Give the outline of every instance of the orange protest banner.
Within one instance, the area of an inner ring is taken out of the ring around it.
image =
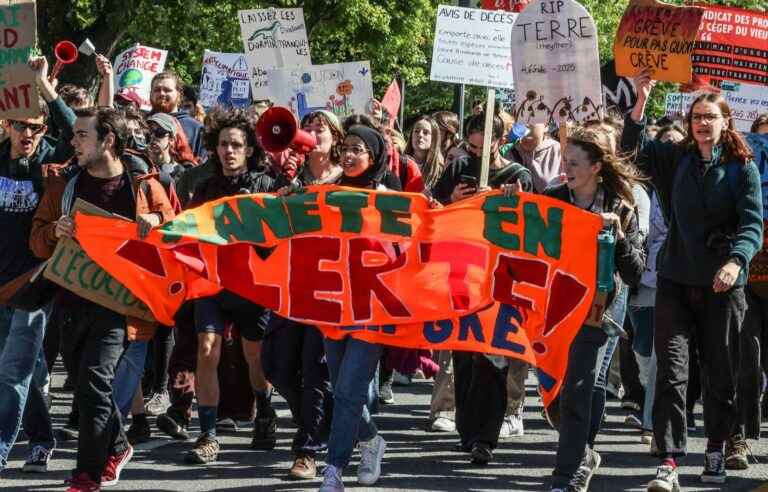
[[[680,7],[653,0],[632,0],[626,10],[618,27],[614,43],[614,56],[616,64],[616,74],[620,76],[634,77],[646,68],[650,69],[655,80],[685,83],[691,82],[693,66],[692,58],[699,26],[704,10],[698,7]]]
[[[328,186],[308,188],[305,193],[283,197],[265,194],[227,197],[184,212],[142,241],[137,241],[135,224],[80,214],[76,215],[77,238],[89,256],[148,305],[159,321],[168,324],[183,301],[211,295],[225,288],[288,318],[321,326],[328,337],[352,336],[389,345],[474,351],[520,358],[538,365],[545,390],[554,394],[565,371],[568,346],[590,312],[595,290],[598,217],[550,198],[527,194],[507,198],[497,192],[482,194],[443,209],[431,210],[423,195],[371,191]]]

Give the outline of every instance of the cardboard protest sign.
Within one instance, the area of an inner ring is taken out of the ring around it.
[[[504,10],[512,12],[520,12],[529,4],[531,0],[482,0],[481,5],[483,9],[494,10]]]
[[[250,94],[251,87],[247,62],[244,54],[238,53],[222,53],[205,50],[203,58],[203,65],[199,95],[199,101],[205,109],[209,109],[215,106],[232,107],[248,107],[251,101]]]
[[[34,73],[28,66],[28,61],[36,45],[37,32],[36,13],[36,5],[34,0],[10,0],[0,5],[0,28],[2,32],[0,39],[0,119],[19,119],[34,118],[41,115],[39,99]]]
[[[300,120],[308,113],[321,109],[331,111],[341,119],[354,114],[366,114],[373,97],[373,89],[369,61],[363,61],[303,67],[276,69],[267,71],[269,83],[269,99],[276,105],[288,107]]]
[[[704,5],[703,20],[698,33],[696,47],[693,54],[693,63],[694,73],[706,81],[723,80],[739,81],[759,85],[768,86],[768,13],[714,5]]]
[[[751,84],[728,82],[722,82],[721,93],[731,109],[733,120],[738,131],[749,132],[753,121],[761,114],[768,112],[768,87]],[[671,118],[683,118],[688,112],[693,101],[701,92],[685,93],[668,93],[666,99],[666,115]]]
[[[430,76],[430,80],[460,84],[505,88],[513,88],[512,60],[509,53],[510,29],[518,14],[507,12],[500,12],[442,5],[438,6]]]
[[[48,261],[43,273],[44,277],[85,299],[124,315],[150,321],[156,320],[144,303],[132,295],[129,290],[92,260],[75,240],[63,236],[58,242],[55,250],[52,256]],[[78,198],[73,210],[101,217],[107,217],[129,223],[135,228],[135,224],[131,222],[104,211]]]
[[[77,238],[89,255],[148,305],[161,322],[171,321],[176,310],[186,300],[212,295],[224,288],[291,319],[321,326],[327,336],[336,337],[346,334],[384,344],[416,348],[468,350],[520,358],[536,364],[547,401],[552,398],[566,368],[568,347],[593,307],[597,268],[597,234],[602,226],[600,217],[549,197],[524,193],[507,198],[500,192],[485,193],[441,209],[431,209],[424,195],[320,186],[286,197],[264,194],[226,197],[186,211],[139,242],[136,227],[124,221],[76,214]]]
[[[151,110],[150,102],[151,82],[153,77],[164,70],[168,54],[167,50],[162,50],[137,44],[119,54],[114,63],[115,91],[125,90],[137,93],[142,100],[141,110]]]
[[[302,66],[308,66],[312,64],[302,8],[282,9],[269,8],[269,9],[239,11],[238,15],[244,47],[244,51],[249,65],[253,100],[269,99],[272,95],[267,74],[269,70],[276,68]]]
[[[517,18],[513,27],[511,47],[517,98],[516,117],[521,122],[555,124],[566,120],[579,121],[599,118],[602,112],[602,96],[599,76],[600,70],[596,27],[594,21],[584,7],[574,0],[538,0],[529,4]]]
[[[655,80],[685,83],[690,82],[692,75],[692,56],[703,10],[697,7],[680,7],[653,0],[632,0],[626,10],[618,27],[614,43],[614,54],[617,75],[633,77],[645,69],[650,69]]]

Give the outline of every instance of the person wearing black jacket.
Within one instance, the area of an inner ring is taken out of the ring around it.
[[[453,351],[455,393],[455,424],[460,437],[458,449],[471,453],[473,464],[487,464],[493,457],[492,451],[497,445],[508,408],[507,378],[512,376],[515,387],[523,388],[529,365],[519,360],[467,352]],[[485,113],[472,116],[467,125],[466,142],[470,154],[449,164],[433,189],[433,196],[442,203],[447,204],[456,202],[469,197],[480,191],[496,188],[506,189],[511,186],[519,186],[521,191],[531,192],[534,188],[530,171],[521,165],[504,159],[499,151],[504,129],[503,122],[497,115],[493,117],[488,188],[479,188],[476,181],[480,174],[482,149],[485,129]],[[513,395],[515,409],[510,414],[510,435],[522,433],[522,407],[524,391],[522,395]]]
[[[669,223],[669,233],[658,259],[658,284],[655,320],[655,343],[658,365],[653,416],[654,435],[662,461],[655,479],[648,484],[648,491],[671,491],[679,488],[676,458],[686,454],[686,392],[688,381],[688,350],[692,337],[700,355],[704,398],[705,433],[708,440],[701,480],[706,483],[724,483],[726,479],[724,446],[739,421],[736,393],[739,337],[746,310],[745,290],[749,263],[763,243],[763,208],[760,174],[752,158],[752,150],[735,128],[730,108],[721,95],[705,93],[695,99],[686,117],[690,132],[681,144],[644,141],[645,105],[654,84],[647,72],[636,78],[638,101],[626,120],[621,146],[629,151],[639,147],[637,163],[651,179],[657,191],[662,209]]]
[[[317,474],[316,454],[326,448],[333,405],[333,398],[328,367],[326,360],[322,334],[316,326],[287,319],[273,313],[267,327],[262,348],[262,361],[265,375],[275,388],[286,400],[297,428],[291,447],[296,456],[289,473],[294,479],[313,479]],[[302,129],[316,137],[316,146],[307,156],[295,179],[303,186],[326,184],[335,184],[341,177],[339,145],[344,139],[343,130],[336,116],[328,111],[320,110],[306,114],[302,121]],[[278,189],[278,194],[286,194],[290,187]]]
[[[251,386],[256,397],[257,410],[251,447],[255,449],[272,449],[276,442],[276,414],[271,405],[271,389],[263,374],[260,357],[262,340],[270,315],[270,311],[224,289],[219,294],[194,301],[194,322],[198,340],[197,363],[195,377],[201,433],[194,446],[185,456],[185,462],[196,464],[204,464],[217,460],[220,445],[216,438],[217,408],[219,404],[219,383],[217,375],[223,335],[228,324],[233,324],[242,337],[244,355],[249,367]],[[215,174],[197,186],[190,204],[192,208],[223,197],[273,191],[273,180],[252,163],[258,164],[255,154],[263,155],[255,140],[254,124],[242,110],[217,109],[209,115],[209,122],[206,128],[206,145],[215,163]]]
[[[67,161],[73,154],[71,143],[75,116],[48,81],[48,63],[42,56],[30,60],[30,67],[34,70],[37,83],[29,97],[37,97],[37,88],[42,95],[41,114],[35,117],[3,121],[3,130],[9,138],[0,144],[0,228],[3,234],[0,243],[0,369],[0,471],[5,467],[8,455],[16,440],[22,421],[30,440],[31,454],[24,466],[24,471],[45,471],[56,444],[51,425],[51,421],[41,389],[42,382],[33,380],[36,366],[45,363],[41,350],[50,308],[39,306],[16,309],[12,306],[27,304],[18,298],[21,294],[20,286],[28,285],[31,274],[41,262],[30,249],[29,240],[33,219],[43,193],[43,177],[46,164]],[[59,140],[53,140],[45,136],[49,120],[53,121],[59,130]]]
[[[645,258],[632,189],[638,179],[633,169],[616,155],[614,141],[608,133],[597,127],[576,130],[568,139],[565,154],[564,170],[567,182],[547,189],[544,194],[602,216],[604,228],[615,234],[614,275],[616,288],[609,296],[609,305],[605,311],[610,313],[612,304],[622,283],[632,288],[637,284],[645,268]],[[596,378],[601,366],[609,335],[603,329],[584,325],[570,346],[567,370],[559,398],[547,410],[550,420],[559,433],[558,447],[551,491],[588,491],[590,479],[601,463],[600,455],[591,448],[601,420],[592,418],[592,411],[602,411],[595,403],[596,393],[594,389]]]

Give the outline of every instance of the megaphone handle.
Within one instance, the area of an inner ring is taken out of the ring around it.
[[[48,78],[50,82],[53,82],[58,76],[61,72],[64,64],[60,61],[58,59],[50,73]]]

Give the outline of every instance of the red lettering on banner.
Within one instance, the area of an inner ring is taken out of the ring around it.
[[[339,323],[342,318],[342,307],[340,301],[316,298],[316,293],[341,293],[343,289],[343,280],[340,272],[321,270],[321,261],[339,261],[341,252],[341,239],[337,238],[317,237],[291,238],[290,245],[290,264],[289,284],[290,316],[299,319],[308,319],[331,323]]]
[[[276,286],[258,284],[254,282],[251,266],[251,260],[255,254],[253,245],[245,243],[236,243],[217,247],[217,254],[218,274],[221,285],[236,286],[243,294],[248,291],[248,297],[253,300],[258,299],[257,304],[272,310],[278,310],[280,306],[280,288]]]
[[[380,275],[402,268],[406,261],[406,255],[402,254],[396,258],[390,258],[381,241],[374,241],[363,238],[354,238],[349,240],[349,273],[352,296],[352,310],[355,321],[362,322],[372,319],[372,295],[375,294],[387,312],[394,317],[409,318],[411,314],[402,302],[380,279]],[[379,259],[383,256],[384,260],[375,265],[364,261],[364,256],[371,258],[370,252],[379,253],[375,256]]]
[[[547,286],[549,266],[546,262],[541,260],[518,258],[505,255],[499,255],[498,264],[494,272],[493,299],[499,302],[511,305],[521,306],[527,309],[535,308],[531,299],[512,293],[516,283],[528,284],[543,288]]]
[[[557,271],[550,289],[550,295],[546,312],[545,326],[542,335],[546,336],[553,332],[559,323],[566,319],[577,306],[581,303],[588,291],[587,287],[581,283],[573,276]]]
[[[209,278],[207,266],[200,250],[200,245],[197,243],[189,243],[173,248],[172,253],[176,259],[198,273],[205,278]]]
[[[458,311],[467,310],[469,305],[469,291],[466,281],[466,277],[470,264],[484,269],[487,262],[488,254],[488,248],[460,241],[440,241],[436,242],[420,243],[420,262],[425,263],[433,262],[438,263],[448,263],[449,267],[448,284],[453,308]]]
[[[2,38],[3,42],[2,48],[13,48],[17,44],[18,38],[18,33],[16,29],[7,28],[3,30],[3,34]]]

